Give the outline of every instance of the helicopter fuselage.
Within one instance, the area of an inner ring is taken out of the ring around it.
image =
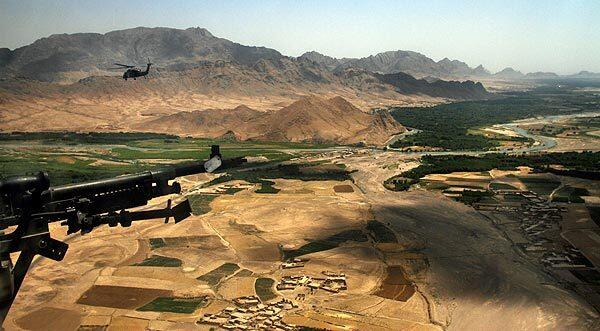
[[[131,68],[125,71],[123,75],[123,79],[127,80],[129,78],[133,78],[134,80],[138,77],[146,76],[148,73],[150,68],[150,64],[148,64],[146,70],[144,71],[141,70],[136,68]]]

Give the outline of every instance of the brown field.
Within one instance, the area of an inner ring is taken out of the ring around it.
[[[492,178],[488,173],[475,173],[457,172],[447,174],[430,174],[424,177],[424,180],[427,181],[441,183],[450,186],[457,187],[478,188],[485,189],[488,185]]]
[[[31,330],[77,330],[81,320],[81,315],[77,312],[69,310],[51,307],[44,307],[27,314],[16,320],[17,324],[24,329]]]
[[[594,228],[595,224],[592,220],[588,211],[585,205],[573,204],[568,206],[567,207],[567,212],[563,215],[563,219],[561,223],[562,230],[583,229]]]
[[[240,296],[245,295],[255,295],[254,285],[255,283],[255,277],[231,277],[226,280],[219,285],[218,292],[223,298],[228,299],[233,299]]]
[[[481,176],[477,174],[473,174],[472,176],[466,176],[454,177],[450,176],[446,177],[447,182],[448,181],[452,181],[471,182],[488,182],[491,178],[488,176]]]
[[[110,326],[107,329],[107,331],[124,331],[141,330],[145,330],[150,322],[144,319],[135,318],[124,316],[118,316],[112,319]]]
[[[56,160],[62,163],[73,164],[76,162],[76,159],[72,157],[63,155],[56,158]]]
[[[414,287],[406,277],[401,266],[388,266],[386,279],[385,277],[380,287],[374,294],[381,297],[398,301],[406,301],[411,298],[415,291]]]
[[[388,299],[405,302],[412,297],[415,292],[415,288],[410,285],[397,285],[387,284],[385,282],[375,294],[378,296]]]
[[[191,236],[171,237],[167,237],[161,238],[166,246],[164,247],[194,248],[204,250],[210,250],[215,249],[222,248],[222,244],[218,236],[212,235],[203,235],[201,236]]]
[[[337,193],[351,193],[355,191],[351,185],[344,184],[346,185],[337,185],[333,187],[334,191]]]
[[[133,309],[146,304],[159,297],[171,296],[172,291],[166,290],[116,286],[94,285],[83,294],[76,303],[93,306],[97,306],[127,309]]]
[[[327,309],[325,310],[317,310],[305,311],[285,317],[284,322],[320,329],[331,330],[367,330],[371,331],[390,330],[439,330],[439,327],[434,325],[412,321],[408,321],[395,318],[383,318],[376,315],[368,315]]]
[[[561,233],[561,236],[567,240],[576,247],[581,250],[582,254],[595,265],[600,265],[600,231],[597,227],[594,229],[582,229],[572,230],[566,231]]]
[[[111,320],[111,316],[103,315],[89,315],[85,317],[84,317],[80,325],[80,329],[82,328],[86,328],[86,327],[92,330],[94,330],[94,328],[99,328],[110,325]]]

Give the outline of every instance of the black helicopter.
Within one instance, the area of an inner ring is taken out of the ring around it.
[[[117,68],[109,68],[112,69],[122,69],[127,68],[123,75],[123,79],[127,80],[129,78],[133,78],[135,81],[137,77],[139,77],[146,76],[149,72],[152,63],[150,63],[150,59],[148,57],[148,61],[147,66],[145,71],[143,71],[135,66],[131,65],[126,65],[118,63],[114,63],[114,65],[120,66]]]

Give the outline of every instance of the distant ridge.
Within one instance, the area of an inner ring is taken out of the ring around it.
[[[506,79],[521,79],[525,76],[524,75],[523,73],[512,68],[508,67],[498,72],[493,75],[495,78]]]
[[[350,58],[336,59],[313,51],[302,54],[299,58],[310,60],[322,64],[330,70],[339,70],[349,68],[356,68],[383,74],[391,74],[401,72],[407,73],[418,78],[423,78],[427,76],[448,79],[475,77],[485,77],[491,74],[481,65],[475,68],[469,67],[466,63],[456,60],[452,60],[445,58],[437,62],[420,53],[409,51],[399,50],[385,52],[358,59],[354,58]]]
[[[396,91],[400,93],[407,94],[423,93],[431,96],[440,97],[447,95],[453,95],[457,98],[466,99],[478,99],[488,97],[488,93],[481,83],[476,83],[472,81],[458,82],[439,80],[433,80],[429,82],[425,79],[417,79],[405,73],[400,72],[392,74],[375,74],[381,81],[396,87]]]
[[[346,58],[339,59],[328,56],[314,51],[310,51],[303,54],[299,57],[299,59],[311,61],[319,64],[324,66],[329,70],[333,71],[341,65],[351,60]]]
[[[587,71],[579,71],[581,72],[568,76],[569,77],[573,78],[588,79],[600,79],[600,73],[596,73]]]
[[[380,53],[362,58],[346,58],[338,59],[314,51],[306,52],[297,58],[319,63],[330,71],[338,71],[351,68],[360,69],[380,74],[387,74],[406,73],[418,79],[424,79],[430,82],[437,80],[497,80],[547,80],[565,78],[600,79],[600,73],[585,71],[570,75],[561,75],[551,72],[533,72],[525,74],[510,67],[493,74],[481,65],[471,67],[462,61],[445,58],[437,62],[418,52],[399,50]]]

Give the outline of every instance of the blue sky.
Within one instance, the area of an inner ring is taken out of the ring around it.
[[[436,60],[446,57],[464,61],[473,66],[481,64],[493,72],[509,66],[525,72],[538,71],[553,71],[564,74],[585,70],[600,72],[600,0],[586,1],[531,0],[527,1],[399,1],[374,0],[366,1],[329,1],[325,0],[287,1],[248,0],[244,1],[150,1],[84,1],[0,0],[0,47],[16,48],[30,43],[39,38],[57,33],[102,32],[139,26],[161,26],[183,28],[199,26],[206,28],[215,35],[245,44],[272,47],[289,56],[297,56],[312,49],[335,57],[362,57],[384,51],[401,49],[418,51]]]

